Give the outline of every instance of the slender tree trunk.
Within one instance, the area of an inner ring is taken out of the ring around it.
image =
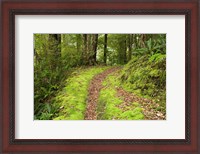
[[[50,44],[49,48],[51,52],[52,52],[49,60],[50,60],[52,70],[53,72],[55,68],[59,67],[60,63],[59,64],[60,60],[58,60],[61,56],[61,34],[49,34]]]
[[[138,48],[139,44],[138,46],[138,41],[139,37],[138,34],[135,34],[135,40],[134,38],[135,42],[134,40],[135,48]]]
[[[124,50],[123,57],[124,59],[123,58],[124,64],[127,63],[127,44],[126,35],[124,38]]]
[[[128,61],[130,61],[132,56],[132,50],[133,38],[133,34],[130,34],[128,37]]]
[[[87,44],[88,58],[87,64],[92,65],[94,65],[96,62],[96,56],[98,41],[98,34],[88,34]]]
[[[109,34],[105,34],[104,37],[104,62],[106,65],[107,57],[107,35]]]
[[[97,49],[98,43],[98,34],[94,34],[93,39],[93,53],[94,51],[93,56],[93,64],[97,63],[96,62]]]
[[[141,34],[141,41],[140,39],[141,43],[141,47],[145,48],[146,47],[145,43],[146,39],[146,35],[145,34]]]
[[[88,50],[87,48],[88,54],[88,58],[92,57],[91,56],[92,46],[92,39],[91,41],[92,35],[90,34],[88,34],[88,39],[87,40],[88,46],[87,44]]]
[[[83,52],[84,50],[83,55],[83,64],[86,64],[87,58],[87,52],[88,48],[87,39],[87,34],[83,34],[84,44],[84,48]]]
[[[80,52],[81,44],[81,35],[79,34],[76,35],[77,43],[77,52],[79,53]]]
[[[76,37],[76,43],[77,51],[77,55],[80,56],[80,59],[79,63],[81,66],[82,62],[82,54],[83,52],[81,50],[81,34],[77,34]]]
[[[92,65],[92,62],[93,58],[92,60],[93,56],[92,43],[92,34],[88,34],[87,45],[87,62],[86,60],[87,65]]]
[[[119,48],[118,51],[119,49],[118,54],[118,63],[121,64],[125,64],[127,61],[127,43],[128,45],[127,40],[127,35],[121,35],[118,39],[118,44]]]
[[[51,41],[52,45],[52,49],[55,50],[55,55],[56,57],[60,57],[61,55],[61,34],[50,34],[50,35],[52,42]]]
[[[34,47],[34,53],[35,59],[35,63],[38,64],[38,55],[36,49]]]

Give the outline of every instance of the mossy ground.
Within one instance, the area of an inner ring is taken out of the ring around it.
[[[121,72],[120,75],[122,86],[126,91],[131,92],[141,97],[151,99],[160,105],[159,106],[159,107],[155,109],[164,113],[162,114],[166,114],[166,55],[164,54],[156,54],[152,56],[144,56],[139,58],[137,57],[133,57],[133,58],[124,68]]]
[[[130,102],[129,101],[130,105],[125,107],[128,109],[125,111],[121,108],[119,106],[124,102],[123,98],[118,97],[117,94],[117,88],[121,86],[121,84],[119,78],[117,78],[117,74],[111,74],[113,75],[109,75],[103,83],[104,88],[102,89],[100,93],[97,111],[99,120],[140,120],[144,118],[144,116],[142,112],[142,108],[140,107],[139,103],[135,102]]]
[[[139,58],[138,57],[134,58],[127,64],[117,71],[112,73],[108,75],[102,83],[103,87],[99,92],[97,106],[96,110],[97,116],[97,120],[139,120],[148,119],[144,113],[144,109],[150,112],[155,115],[158,113],[162,115],[162,119],[165,119],[166,109],[166,66],[165,62],[166,58],[164,55],[159,54],[152,57],[148,57],[144,56]],[[63,89],[58,92],[55,98],[52,99],[52,103],[45,104],[46,112],[42,113],[40,120],[51,120],[49,119],[58,120],[84,120],[85,114],[86,113],[89,85],[94,76],[105,71],[106,69],[113,68],[110,66],[95,66],[91,67],[82,68],[76,68],[67,79],[64,83]],[[119,89],[124,90],[124,94],[119,95],[120,91]],[[132,93],[136,99],[127,99],[127,97],[132,97]],[[148,99],[152,101],[153,103],[148,104]],[[144,105],[149,105],[148,107],[144,107]]]
[[[72,73],[72,77],[68,78],[66,81],[66,85],[63,89],[57,96],[55,99],[55,104],[60,106],[60,110],[58,114],[56,115],[55,116],[54,120],[83,120],[86,108],[87,99],[88,93],[88,87],[91,80],[95,75],[100,73],[109,67],[91,67],[91,68],[76,70],[76,71]]]

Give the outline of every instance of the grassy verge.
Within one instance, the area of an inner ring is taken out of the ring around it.
[[[58,113],[53,116],[53,119],[56,120],[83,120],[86,108],[86,105],[88,93],[88,88],[90,81],[95,75],[100,73],[107,69],[109,67],[90,67],[92,68],[82,69],[78,69],[72,73],[71,77],[66,80],[66,85],[63,89],[57,96],[55,99],[54,105],[57,106],[59,106],[59,110]]]
[[[121,98],[117,97],[117,92],[116,88],[121,87],[119,78],[117,78],[117,76],[113,74],[110,74],[103,83],[104,87],[100,92],[100,96],[99,97],[97,111],[98,115],[97,116],[98,120],[140,120],[144,118],[143,113],[142,115],[142,110],[140,106],[137,102],[130,102],[130,105],[125,107],[127,108],[125,110],[121,108],[120,107],[120,106],[123,102],[123,98]]]

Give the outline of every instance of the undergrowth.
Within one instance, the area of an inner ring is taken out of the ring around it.
[[[166,54],[162,54],[158,53],[160,54],[154,54],[153,56],[149,56],[135,57],[127,64],[121,72],[120,78],[122,85],[123,88],[128,91],[137,94],[137,95],[142,97],[151,99],[158,103],[159,103],[160,107],[155,110],[161,111],[166,114]]]

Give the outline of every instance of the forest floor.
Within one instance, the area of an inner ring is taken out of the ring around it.
[[[61,101],[59,117],[53,119],[57,120],[66,119],[75,120],[79,120],[83,119],[88,120],[161,120],[166,119],[165,115],[161,112],[155,109],[160,106],[159,104],[150,99],[144,98],[133,93],[128,92],[121,86],[117,80],[121,67],[115,67],[101,68],[93,68],[88,71],[84,70],[80,74],[74,75],[77,77],[71,79],[69,86],[65,88],[64,92],[58,97],[63,100]]]
[[[100,91],[103,87],[102,83],[108,75],[109,74],[114,72],[120,68],[118,67],[115,67],[108,69],[101,73],[94,76],[90,83],[90,85],[88,91],[89,91],[88,98],[87,107],[86,109],[85,120],[95,120],[97,119],[97,115],[96,111],[98,102],[99,93]]]

